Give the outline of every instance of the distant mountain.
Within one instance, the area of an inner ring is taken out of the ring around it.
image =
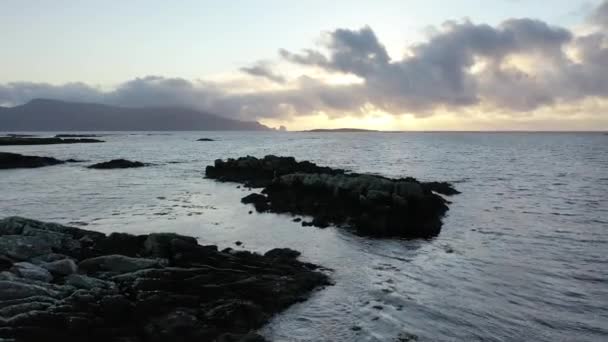
[[[364,129],[348,128],[338,128],[336,129],[314,129],[306,131],[304,132],[379,132],[381,131]]]
[[[244,130],[266,131],[272,129],[257,122],[242,121],[225,118],[196,110],[176,107],[149,107],[145,108],[121,107],[90,103],[78,103],[44,99],[35,99],[23,105],[12,107],[0,107],[0,131],[159,131],[182,130]]]

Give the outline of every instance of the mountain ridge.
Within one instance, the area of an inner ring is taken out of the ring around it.
[[[39,98],[14,107],[0,107],[0,131],[177,131],[196,130],[271,131],[272,129],[255,121],[242,121],[223,117],[194,109],[174,106],[138,107],[131,107],[115,106],[97,103],[76,102]]]

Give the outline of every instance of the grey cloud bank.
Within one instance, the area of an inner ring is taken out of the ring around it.
[[[19,82],[0,85],[0,104],[15,105],[40,97],[76,101],[86,101],[128,106],[182,106],[195,108],[225,116],[252,119],[308,114],[322,111],[331,116],[362,113],[370,107],[394,114],[410,113],[420,117],[433,115],[438,109],[453,110],[477,106],[515,114],[554,105],[594,98],[605,99],[608,94],[608,1],[604,1],[589,17],[588,24],[594,26],[593,34],[577,35],[570,30],[533,19],[509,19],[496,27],[467,21],[446,23],[425,42],[408,47],[410,52],[398,60],[393,60],[370,26],[358,30],[338,29],[328,33],[323,45],[316,49],[308,49],[296,53],[280,49],[279,56],[290,63],[319,69],[326,73],[356,75],[363,82],[350,84],[332,85],[305,75],[295,80],[288,80],[273,70],[273,64],[261,62],[240,69],[246,74],[290,86],[280,90],[232,93],[220,83],[195,81],[157,76],[149,76],[128,81],[107,92],[80,82],[57,86],[27,82]]]

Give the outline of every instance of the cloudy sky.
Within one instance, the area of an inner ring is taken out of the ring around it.
[[[41,1],[3,0],[0,4],[0,105],[15,106],[39,97],[127,106],[179,106],[192,107],[228,117],[260,121],[271,126],[284,125],[293,130],[323,127],[353,127],[392,130],[608,130],[608,0],[463,0],[301,1],[297,2],[260,0],[227,1]]]

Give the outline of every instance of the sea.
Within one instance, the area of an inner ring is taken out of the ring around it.
[[[0,151],[84,161],[34,169],[0,170],[0,217],[16,215],[104,232],[126,232],[135,234],[168,231],[197,237],[201,243],[262,252],[277,247],[288,247],[302,252],[300,259],[326,267],[335,285],[314,292],[311,297],[274,317],[259,333],[274,341],[608,341],[608,135],[601,133],[374,133],[246,132],[97,132],[106,143],[20,146],[0,146]],[[440,235],[430,240],[375,239],[357,236],[346,229],[303,227],[288,215],[248,213],[252,208],[239,200],[252,191],[231,183],[221,183],[205,178],[204,169],[216,159],[250,155],[260,157],[270,154],[294,157],[327,166],[391,177],[412,176],[424,181],[451,181],[462,194],[453,196]],[[86,165],[118,158],[147,162],[153,165],[135,169],[109,170],[86,169]],[[198,142],[198,138],[210,138],[216,141]]]

